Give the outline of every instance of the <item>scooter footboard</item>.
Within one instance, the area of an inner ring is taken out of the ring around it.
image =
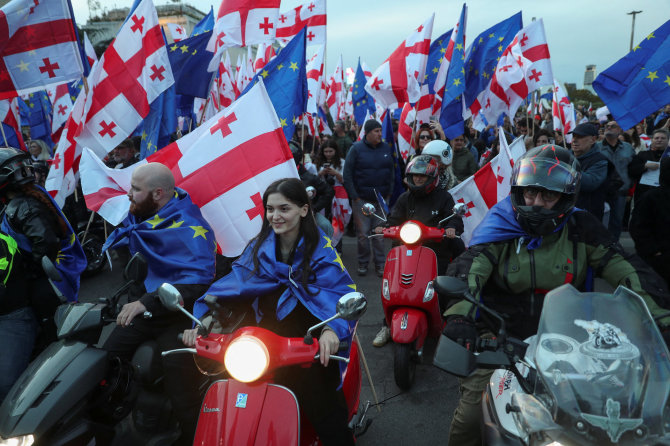
[[[300,413],[298,403],[294,393],[285,387],[269,383],[247,384],[232,380],[221,380],[215,382],[209,387],[200,411],[194,445],[214,444],[225,446],[239,445],[256,446],[273,444],[290,446],[299,444],[300,436]]]
[[[418,340],[421,345],[417,345],[417,348],[420,348],[427,335],[427,321],[426,314],[422,311],[414,308],[404,307],[395,309],[392,316],[390,331],[392,340],[396,343],[401,343],[406,344]]]

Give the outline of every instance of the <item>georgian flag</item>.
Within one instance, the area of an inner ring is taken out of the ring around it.
[[[409,157],[413,156],[415,152],[414,148],[413,129],[412,125],[416,118],[416,112],[409,103],[405,103],[403,107],[398,125],[398,142],[400,154],[405,162],[406,163]]]
[[[92,44],[89,39],[87,34],[85,32],[84,35],[84,44],[85,54],[90,67],[94,67],[92,66],[98,61],[97,54],[96,54]]]
[[[151,103],[164,91],[174,83],[171,67],[155,8],[151,0],[142,0],[120,29],[115,39],[105,52],[89,77],[90,92],[86,97],[83,115],[83,126],[75,137],[78,143],[91,149],[101,158],[131,134],[149,113]]]
[[[67,84],[60,84],[54,88],[49,96],[52,98],[53,109],[52,126],[52,139],[55,143],[59,141],[63,127],[65,124],[70,114],[73,105]]]
[[[430,18],[412,32],[408,38],[402,42],[368,80],[365,89],[383,109],[393,109],[402,107],[405,102],[417,102],[421,95],[420,84],[423,80],[429,51],[434,17],[434,13]]]
[[[330,78],[328,83],[326,103],[329,109],[331,117],[336,120],[343,118],[344,110],[343,110],[346,100],[344,88],[344,79],[342,55],[340,55],[339,61],[334,73]]]
[[[220,61],[219,66],[218,76],[216,80],[216,84],[218,92],[220,106],[226,108],[236,99],[239,94],[239,90],[236,94],[236,92],[231,74],[224,61]],[[228,67],[229,65],[229,58],[228,60]]]
[[[482,220],[490,208],[509,195],[511,188],[510,182],[512,171],[512,162],[503,132],[501,128],[499,132],[500,144],[500,153],[475,173],[449,191],[453,198],[455,203],[464,203],[468,208],[466,213],[463,217],[464,231],[461,237],[463,241],[467,246],[472,236],[473,231]]]
[[[340,185],[333,186],[335,194],[332,202],[331,213],[332,219],[331,223],[334,230],[331,243],[334,247],[338,244],[344,235],[345,229],[351,218],[352,214],[352,209],[349,203],[348,195],[344,187]]]
[[[326,24],[327,20],[326,9],[326,0],[312,0],[288,11],[281,13],[278,18],[278,26],[276,36],[277,40],[284,46],[296,35],[306,26],[306,45],[326,44]]]
[[[495,122],[502,113],[514,116],[518,108],[522,104],[529,93],[543,86],[552,85],[553,79],[549,50],[547,44],[542,19],[540,19],[519,31],[513,40],[504,51],[497,65],[496,70],[487,88],[481,92],[470,107],[471,115],[477,115],[480,111],[488,122]]]
[[[307,113],[316,114],[318,113],[319,98],[323,95],[322,90],[324,67],[323,63],[325,51],[325,46],[321,45],[317,49],[313,56],[307,60],[306,72],[308,89]]]
[[[576,126],[576,118],[574,106],[570,101],[568,97],[558,81],[554,78],[553,83],[553,96],[552,113],[554,130],[558,132],[563,132],[567,143],[572,143],[572,132]]]
[[[167,23],[167,26],[170,32],[174,42],[178,42],[188,37],[188,35],[185,30],[184,26],[173,23]]]
[[[27,150],[20,129],[20,118],[19,107],[17,98],[0,100],[0,125],[6,124],[7,126],[11,127],[14,133],[14,136],[20,147],[15,147],[23,150]],[[10,142],[5,139],[8,135],[3,135],[2,139],[0,140],[0,144],[10,145]]]
[[[253,64],[253,72],[256,73],[260,72],[269,62],[276,54],[272,45],[266,45],[265,43],[261,43],[258,47],[255,60]]]
[[[177,186],[187,191],[214,230],[221,253],[226,256],[238,256],[250,239],[259,233],[264,215],[262,195],[270,183],[278,179],[298,176],[295,164],[279,121],[261,79],[257,83],[240,99],[189,134],[136,164],[125,169],[108,169],[93,152],[87,150],[82,158],[82,187],[89,209],[96,211],[113,225],[119,224],[128,213],[129,201],[125,195],[129,189],[133,168],[148,162],[161,162],[172,170]]]

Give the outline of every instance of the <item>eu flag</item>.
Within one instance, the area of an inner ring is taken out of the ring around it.
[[[452,50],[451,58],[447,73],[442,102],[440,116],[440,122],[447,138],[454,138],[462,134],[464,130],[464,123],[462,115],[462,95],[465,90],[465,72],[464,68],[465,54],[465,37],[467,6],[464,3],[460,17]]]
[[[51,103],[45,91],[44,90],[30,93],[25,101],[19,99],[19,106],[22,125],[29,125],[30,129],[30,135],[31,139],[39,139],[45,142],[51,150],[53,147],[53,142],[51,138],[51,124],[52,108]]]
[[[376,111],[374,99],[364,88],[367,81],[359,59],[352,89],[352,99],[354,106],[354,117],[356,122],[359,126],[363,125],[368,111],[372,114]]]
[[[273,60],[264,67],[262,71],[256,74],[240,96],[244,95],[250,88],[258,82],[259,77],[263,76],[263,82],[282,126],[286,139],[290,141],[294,132],[296,123],[306,111],[308,95],[306,68],[305,45],[305,28],[303,28],[279,53]]]
[[[207,67],[213,57],[213,53],[205,49],[213,31],[209,31],[177,42],[167,47],[170,63],[175,81],[174,85],[176,94],[192,96],[202,98],[207,98],[208,93],[212,77],[212,73],[207,71]]]
[[[195,36],[213,30],[214,24],[213,6],[210,6],[210,12],[203,17],[198,24],[196,24],[192,31],[191,36]]]
[[[424,84],[428,85],[430,94],[435,94],[434,86],[437,75],[451,37],[452,30],[450,30],[440,36],[431,43],[426,67],[426,72]]]
[[[463,94],[465,99],[465,106],[470,107],[480,92],[486,88],[496,68],[498,60],[507,46],[522,27],[522,13],[518,13],[486,30],[479,35],[468,49],[465,62],[465,90]]]
[[[610,112],[622,128],[627,129],[632,127],[653,112],[670,103],[670,21],[666,21],[662,26],[651,33],[629,53],[599,75],[593,83],[593,88],[608,107]]]
[[[152,102],[149,114],[143,121],[143,129],[141,135],[140,159],[144,159],[170,143],[170,135],[176,131],[177,121],[176,96],[174,84],[166,90],[156,99]]]

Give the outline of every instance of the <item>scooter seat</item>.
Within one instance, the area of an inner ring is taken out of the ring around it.
[[[134,370],[135,379],[143,385],[152,385],[163,375],[162,364],[160,359],[158,346],[155,341],[148,341],[141,344],[136,350],[131,362]]]

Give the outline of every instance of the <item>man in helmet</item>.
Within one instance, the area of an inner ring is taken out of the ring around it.
[[[424,151],[424,154],[416,156],[408,163],[405,173],[405,181],[409,189],[401,194],[395,204],[386,223],[387,227],[399,225],[409,220],[416,220],[428,226],[435,227],[443,219],[451,215],[455,202],[448,190],[437,187],[440,181],[438,162]],[[438,269],[438,274],[444,274],[450,260],[465,250],[462,241],[456,235],[461,233],[464,229],[461,217],[455,216],[446,223],[445,230],[446,239],[441,242],[427,242],[425,246],[433,249],[437,257]],[[386,344],[390,337],[390,332],[384,321],[384,325],[373,341],[373,346],[380,347]],[[379,234],[383,232],[383,227],[376,227],[375,232]]]
[[[639,257],[626,253],[597,218],[588,212],[575,208],[580,184],[580,167],[573,154],[560,146],[544,145],[530,150],[521,157],[514,166],[510,196],[494,206],[474,232],[469,249],[449,265],[447,274],[467,281],[472,296],[504,315],[509,336],[522,339],[536,333],[545,293],[567,282],[584,292],[592,289],[589,279],[593,273],[609,282],[611,286],[624,285],[642,296],[653,315],[666,313],[669,300],[667,286]],[[467,378],[461,380],[461,398],[454,414],[450,431],[449,445],[480,445],[481,397],[492,371],[479,369]],[[447,311],[448,317],[444,332],[446,336],[465,345],[472,345],[478,336],[491,329],[491,325],[477,316],[474,306],[465,300],[453,302]],[[670,321],[667,317],[660,321],[662,331]]]
[[[431,156],[438,162],[439,168],[439,182],[437,187],[440,189],[448,190],[454,187],[457,183],[456,178],[451,166],[453,158],[453,152],[451,146],[446,141],[440,140],[432,140],[423,149],[422,154]]]

